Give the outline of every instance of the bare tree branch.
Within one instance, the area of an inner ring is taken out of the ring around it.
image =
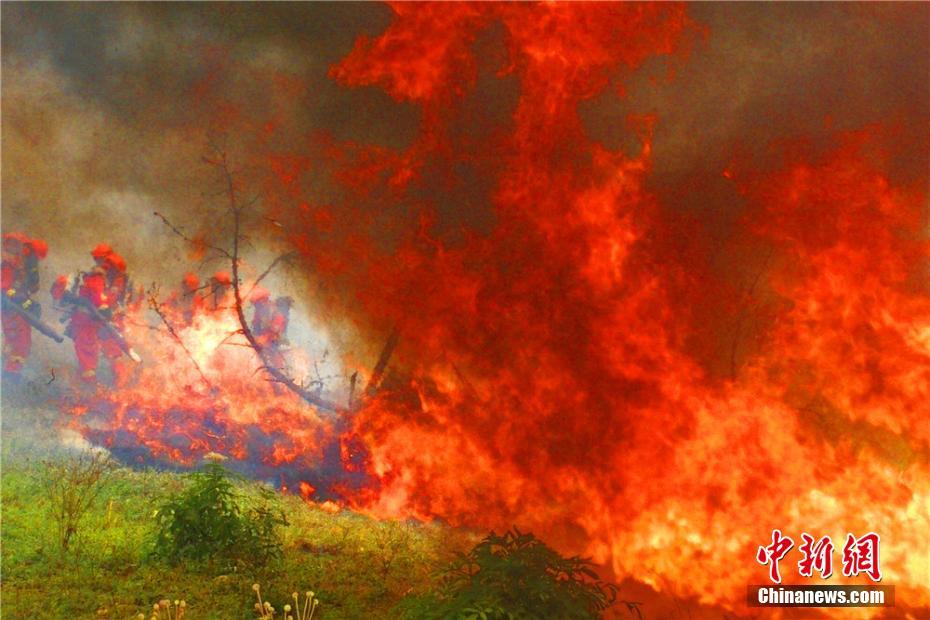
[[[377,390],[383,378],[384,372],[399,340],[399,330],[395,325],[392,329],[380,355],[364,393],[365,397],[372,397]]]
[[[289,261],[296,256],[296,252],[288,252],[275,258],[269,266],[259,275],[244,297],[249,298],[254,290],[263,279],[280,263]]]
[[[208,388],[212,389],[213,385],[207,378],[196,360],[181,339],[172,325],[163,312],[157,298],[156,293],[153,289],[148,300],[150,306],[159,317],[172,337],[175,341],[185,353],[199,374],[201,378]]]
[[[221,177],[223,189],[215,195],[225,194],[228,202],[227,207],[233,225],[231,250],[192,239],[160,213],[154,213],[174,234],[192,245],[200,245],[214,251],[229,261],[231,266],[234,298],[234,309],[240,328],[225,338],[221,344],[247,346],[254,350],[262,364],[259,369],[267,373],[271,382],[279,383],[313,406],[330,412],[345,413],[357,410],[366,399],[374,395],[380,387],[386,369],[399,339],[399,329],[394,326],[380,354],[369,381],[360,398],[355,396],[359,372],[352,373],[347,407],[342,407],[320,396],[325,379],[317,368],[317,378],[307,384],[299,383],[287,375],[283,369],[277,368],[271,356],[251,331],[243,305],[259,283],[281,263],[291,259],[297,254],[290,252],[277,256],[252,284],[248,291],[243,292],[240,272],[242,247],[251,244],[243,230],[242,214],[258,202],[260,195],[255,195],[244,201],[239,200],[235,179],[236,172],[231,168],[226,147],[227,135],[218,136],[212,135],[208,137],[209,154],[202,157],[202,161],[216,169]],[[156,299],[154,308],[171,334],[180,345],[184,346],[167,319],[158,308]],[[228,342],[229,338],[240,334],[244,336],[246,343]],[[278,221],[265,217],[272,224],[283,227]],[[209,384],[198,365],[198,370],[205,381]],[[196,363],[185,347],[192,362]]]
[[[738,302],[739,310],[733,330],[733,335],[730,350],[730,373],[732,378],[736,380],[737,370],[737,359],[740,342],[742,341],[744,323],[749,318],[750,308],[752,302],[755,296],[756,289],[762,277],[766,272],[774,254],[774,248],[770,248],[768,253],[760,265],[753,279],[747,288],[742,291]]]
[[[348,407],[351,411],[354,407],[354,398],[357,380],[358,378],[358,371],[354,371],[350,378],[350,386],[348,398]]]
[[[266,372],[274,379],[315,407],[332,412],[339,412],[339,406],[308,390],[289,377],[279,368],[275,367],[269,355],[253,334],[246,318],[243,306],[243,295],[240,286],[239,268],[240,264],[239,250],[242,237],[241,224],[242,212],[255,201],[242,204],[238,203],[234,178],[229,166],[226,151],[221,149],[210,163],[216,167],[224,179],[229,203],[228,207],[233,219],[233,236],[231,257],[232,281],[235,303],[235,310],[243,334],[260,359]]]
[[[187,236],[179,229],[175,226],[162,214],[156,211],[154,215],[160,219],[169,228],[178,236],[187,242],[192,245],[199,245],[201,243]],[[217,252],[230,259],[232,258],[231,254],[226,250],[218,246],[207,244],[203,244],[204,246]]]

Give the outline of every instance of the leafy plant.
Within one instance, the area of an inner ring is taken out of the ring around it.
[[[400,610],[408,618],[488,620],[556,619],[565,620],[576,619],[583,620],[599,618],[601,613],[616,602],[617,586],[600,580],[588,560],[578,557],[563,557],[529,533],[521,533],[515,528],[500,536],[492,532],[466,554],[459,554],[457,559],[437,574],[438,586],[425,595],[406,600]]]
[[[236,490],[230,478],[231,474],[217,460],[207,463],[201,471],[190,474],[193,483],[185,492],[165,504],[157,513],[158,527],[154,554],[174,564],[184,561],[223,560],[260,565],[281,555],[281,544],[277,530],[278,526],[288,524],[283,512],[276,507],[273,491],[262,488],[257,502],[250,502]]]
[[[77,534],[80,523],[104,487],[106,482],[117,466],[107,453],[94,451],[83,453],[74,458],[61,460],[51,460],[43,462],[42,480],[49,503],[52,519],[56,523],[58,542],[64,552],[70,548],[72,538]]]

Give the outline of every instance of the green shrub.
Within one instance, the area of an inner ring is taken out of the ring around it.
[[[428,619],[511,620],[536,619],[587,620],[601,617],[601,613],[616,601],[617,586],[600,580],[589,561],[578,557],[564,558],[532,535],[514,529],[501,536],[492,533],[480,542],[468,554],[460,554],[457,559],[437,574],[438,585],[427,594],[404,601],[399,609],[405,618]]]
[[[237,492],[230,478],[231,474],[217,462],[210,462],[201,471],[190,474],[193,483],[187,490],[164,505],[157,513],[158,527],[154,555],[175,564],[185,561],[201,562],[205,560],[260,565],[281,555],[281,544],[277,531],[278,525],[288,525],[283,512],[277,508],[273,491],[262,489],[257,500],[248,498]]]

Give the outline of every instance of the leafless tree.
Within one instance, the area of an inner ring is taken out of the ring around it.
[[[243,291],[241,272],[243,247],[249,242],[244,230],[246,217],[258,201],[258,197],[243,198],[236,182],[236,173],[231,164],[226,148],[215,139],[210,139],[209,152],[201,159],[215,170],[222,183],[222,190],[217,194],[225,197],[224,210],[231,224],[231,239],[228,245],[206,244],[194,240],[160,213],[155,213],[175,234],[189,243],[202,245],[229,262],[234,302],[234,310],[239,326],[233,335],[241,335],[256,354],[261,364],[260,369],[267,373],[270,380],[285,387],[316,408],[331,412],[347,412],[356,408],[377,390],[399,337],[397,329],[392,331],[381,353],[361,399],[356,399],[354,394],[357,373],[352,375],[350,394],[347,405],[341,405],[322,397],[321,376],[305,383],[299,382],[287,374],[286,369],[278,367],[270,353],[254,334],[245,313],[244,302],[256,286],[278,266],[294,258],[294,252],[289,252],[278,256],[259,275],[247,291]]]
[[[117,466],[106,452],[93,451],[81,453],[78,457],[44,461],[41,475],[50,508],[51,516],[57,527],[58,541],[63,551],[68,550],[82,520],[104,487],[106,482]]]

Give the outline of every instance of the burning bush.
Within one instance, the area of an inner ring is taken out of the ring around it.
[[[219,560],[234,563],[239,562],[260,565],[281,554],[281,543],[277,534],[278,525],[288,525],[283,512],[274,502],[273,491],[262,488],[257,502],[252,502],[236,491],[230,478],[231,474],[216,460],[212,460],[200,471],[189,475],[194,482],[184,493],[168,502],[158,513],[158,529],[154,555],[175,564],[185,561]]]
[[[404,607],[404,618],[482,618],[500,620],[519,618],[595,619],[616,601],[617,587],[613,584],[601,581],[589,561],[579,557],[562,557],[530,533],[521,533],[515,528],[501,536],[493,532],[481,541],[468,554],[462,554],[438,574],[439,584],[435,590],[421,597],[409,600]]]

